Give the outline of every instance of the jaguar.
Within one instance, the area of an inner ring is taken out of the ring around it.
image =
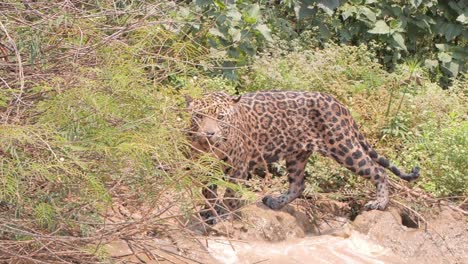
[[[280,91],[261,91],[238,96],[232,96],[222,92],[209,93],[198,99],[186,97],[186,106],[191,115],[191,125],[188,136],[194,150],[211,154],[226,163],[225,174],[229,182],[240,183],[246,179],[252,170],[262,168],[280,160],[284,160],[289,184],[289,190],[276,197],[269,195],[262,198],[263,203],[271,209],[278,210],[299,197],[304,190],[305,170],[309,156],[315,152],[331,158],[354,173],[372,181],[376,188],[376,199],[369,201],[364,208],[368,210],[385,210],[389,202],[389,185],[385,168],[406,181],[416,180],[419,176],[420,167],[414,167],[410,173],[404,172],[374,150],[359,130],[357,124],[346,107],[331,95],[318,92]],[[240,205],[239,194],[227,187],[221,202],[218,198],[216,185],[210,185],[203,188],[202,192],[206,202],[202,215],[207,222],[223,214],[237,210]]]

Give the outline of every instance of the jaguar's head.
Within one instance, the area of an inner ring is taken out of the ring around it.
[[[232,125],[232,121],[237,112],[237,106],[242,96],[233,97],[224,93],[219,92],[208,94],[199,99],[193,99],[189,97],[186,97],[186,103],[187,109],[191,114],[191,123],[190,134],[189,136],[194,148],[200,148],[199,150],[204,152],[213,151],[220,157],[225,155],[220,155],[223,151],[223,144],[226,140],[233,129]]]

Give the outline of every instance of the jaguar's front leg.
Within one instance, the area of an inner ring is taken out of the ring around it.
[[[213,185],[205,186],[202,190],[202,195],[204,196],[205,200],[205,204],[204,208],[200,211],[200,215],[205,223],[212,225],[216,222],[216,218],[223,214],[222,206],[219,202],[217,192],[217,185],[215,184],[211,184]]]
[[[227,209],[224,214],[223,217],[228,218],[236,214],[241,204],[241,193],[237,192],[231,188],[227,187],[225,192],[224,195],[223,200],[223,204],[226,206],[223,208]],[[247,170],[243,169],[239,169],[241,170],[233,170],[228,177],[228,181],[232,183],[238,184],[242,184],[247,178],[248,175]]]

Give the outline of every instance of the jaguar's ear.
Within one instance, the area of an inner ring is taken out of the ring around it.
[[[193,101],[193,99],[187,94],[183,97],[185,97],[186,107],[188,108]]]
[[[241,95],[237,96],[231,97],[233,103],[237,103],[241,100],[242,96],[243,95]]]

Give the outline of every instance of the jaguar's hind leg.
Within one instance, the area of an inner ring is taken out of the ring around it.
[[[301,155],[295,156],[286,159],[286,165],[288,174],[289,188],[288,192],[280,195],[279,197],[275,198],[271,196],[266,196],[262,199],[263,203],[272,209],[278,210],[294,200],[301,195],[305,187],[304,183],[305,177],[304,170],[310,153],[304,153]]]
[[[368,157],[364,160],[366,160],[366,165],[357,169],[357,174],[365,177],[370,178],[376,187],[376,199],[368,202],[365,206],[365,209],[370,210],[384,210],[387,206],[389,202],[388,177],[383,167],[378,164]]]
[[[388,182],[388,177],[383,167],[382,167],[371,159],[366,152],[358,142],[353,142],[349,139],[345,142],[339,143],[334,147],[330,149],[330,155],[339,163],[356,174],[371,180],[376,187],[377,192],[376,199],[367,203],[364,207],[369,210],[375,210],[373,209],[384,210],[387,206],[389,201]]]

